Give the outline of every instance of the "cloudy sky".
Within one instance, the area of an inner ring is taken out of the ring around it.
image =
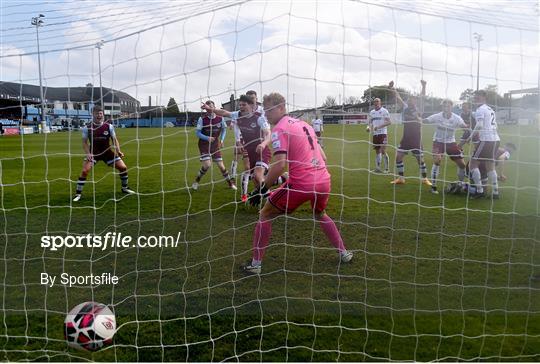
[[[99,85],[98,52],[94,45],[100,40],[105,40],[101,53],[102,85],[127,92],[147,106],[149,96],[165,105],[171,95],[180,104],[191,110],[197,109],[200,99],[211,98],[217,102],[225,102],[231,92],[240,93],[253,88],[261,94],[277,91],[285,95],[291,107],[304,108],[319,106],[328,94],[338,98],[360,96],[367,87],[395,81],[396,85],[418,92],[421,78],[428,80],[428,94],[457,100],[464,89],[476,87],[477,43],[472,34],[482,33],[480,60],[480,88],[496,83],[501,93],[509,90],[536,87],[539,82],[539,62],[538,1],[345,1],[250,1],[228,0],[204,1],[138,1],[118,0],[96,1],[19,1],[1,0],[0,5],[1,35],[0,80],[39,84],[36,31],[30,23],[32,17],[43,13],[44,26],[39,28],[43,83],[50,86],[83,86],[88,83]]]

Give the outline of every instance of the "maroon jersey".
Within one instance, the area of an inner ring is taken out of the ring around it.
[[[271,158],[271,151],[267,146],[261,153],[257,153],[256,150],[257,146],[263,141],[263,130],[269,130],[270,128],[268,123],[261,113],[256,112],[246,116],[242,116],[238,113],[234,113],[232,118],[236,120],[237,127],[240,131],[246,152],[248,156],[251,170],[258,166],[260,167],[267,168]]]
[[[92,122],[86,129],[83,129],[83,137],[87,137],[89,141],[90,145],[90,150],[93,155],[100,155],[106,153],[110,148],[110,143],[111,139],[115,136],[114,127],[110,124],[104,123],[97,125]]]
[[[469,127],[469,128],[474,130],[476,126],[476,121],[472,112],[464,113],[463,111],[460,116]],[[461,138],[462,141],[468,140],[471,134],[471,130],[465,130]],[[473,143],[477,143],[479,141],[479,137],[478,133],[473,137],[472,141]]]
[[[402,140],[409,142],[404,144],[416,144],[420,145],[421,141],[421,121],[417,119],[420,117],[420,113],[416,107],[411,107],[407,106],[403,111],[403,117],[404,125],[403,136]]]
[[[208,114],[203,117],[199,118],[197,125],[197,134],[199,137],[199,141],[198,143],[201,153],[212,153],[217,150],[220,135],[223,129],[226,125],[222,117],[218,116],[211,118]],[[211,144],[209,141],[202,138],[199,136],[213,137],[214,140]]]
[[[262,142],[262,129],[269,129],[268,124],[264,118],[260,113],[256,112],[246,116],[241,116],[239,115],[236,121],[238,127],[241,133],[244,144],[247,148],[256,148],[256,146]]]

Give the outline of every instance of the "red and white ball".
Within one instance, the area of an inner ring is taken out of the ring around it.
[[[114,313],[106,305],[95,302],[84,302],[73,308],[67,315],[64,322],[64,333],[69,346],[79,349],[94,351],[98,350],[111,344],[114,335],[116,331],[116,321]]]

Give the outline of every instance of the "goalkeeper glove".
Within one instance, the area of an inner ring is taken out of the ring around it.
[[[269,194],[268,187],[266,187],[263,182],[263,184],[254,190],[250,193],[248,199],[249,203],[253,206],[257,206],[261,204],[262,199],[268,196]]]

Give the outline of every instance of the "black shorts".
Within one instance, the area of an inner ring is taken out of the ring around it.
[[[101,153],[92,155],[93,159],[92,161],[94,165],[99,161],[101,161],[105,162],[108,166],[113,166],[116,161],[121,160],[122,160],[114,151],[109,148],[105,151]],[[88,161],[89,160],[85,157],[84,161]]]

